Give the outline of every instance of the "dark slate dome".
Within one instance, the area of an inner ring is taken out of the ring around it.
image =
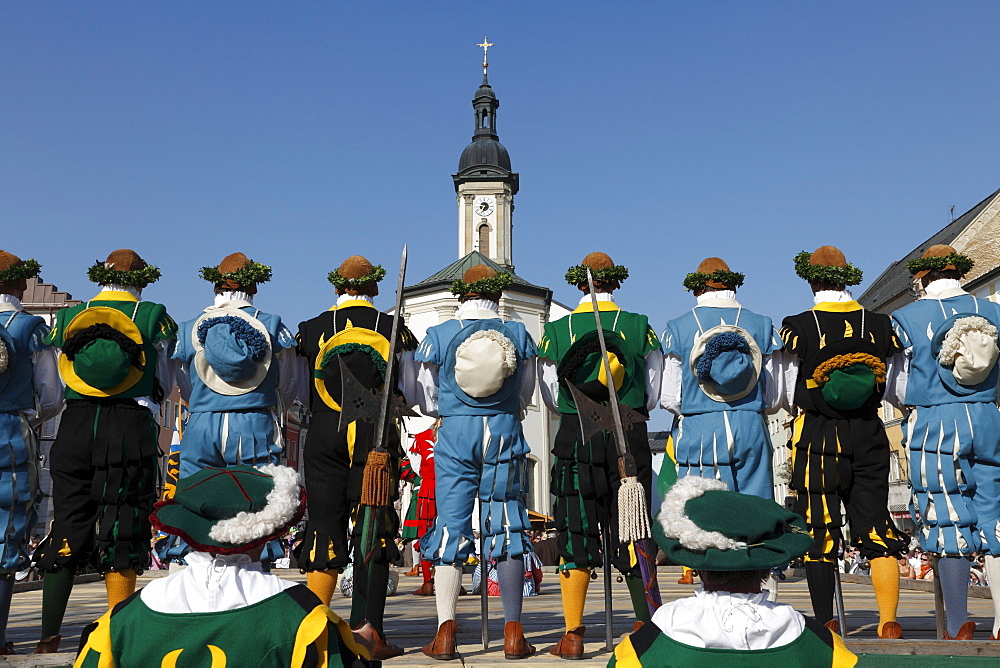
[[[496,139],[480,137],[474,140],[462,152],[458,168],[460,173],[470,168],[482,165],[498,167],[508,172],[511,172],[511,163],[507,149]]]

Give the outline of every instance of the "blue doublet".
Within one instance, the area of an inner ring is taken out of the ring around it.
[[[983,382],[957,391],[943,380],[941,367],[932,350],[933,336],[946,319],[957,314],[978,315],[1000,328],[1000,305],[964,294],[941,299],[924,298],[893,313],[896,332],[903,346],[911,351],[904,403],[912,408],[904,425],[904,442],[909,454],[910,481],[913,489],[911,513],[918,528],[921,547],[926,551],[952,556],[967,555],[980,551],[1000,556],[1000,544],[996,532],[1000,509],[1000,416],[996,404],[999,369],[995,366]]]
[[[668,323],[662,341],[665,354],[680,357],[682,370],[680,418],[674,425],[672,436],[679,477],[690,475],[724,480],[732,491],[769,498],[774,495],[771,465],[772,447],[763,413],[765,409],[765,378],[762,372],[753,390],[741,398],[730,402],[716,401],[703,391],[689,363],[694,344],[700,334],[720,324],[737,325],[747,331],[757,344],[763,357],[781,349],[782,345],[769,318],[740,307],[698,306]]]
[[[277,357],[280,351],[296,346],[294,337],[278,316],[262,312],[252,306],[245,306],[240,310],[262,322],[269,334],[272,354],[270,368],[259,386],[244,394],[226,395],[216,392],[207,386],[194,368],[195,349],[192,340],[192,330],[197,318],[181,324],[173,357],[187,364],[191,388],[188,407],[191,415],[183,435],[180,450],[180,477],[186,477],[207,466],[226,466],[240,464],[256,466],[279,463],[283,446],[276,419],[278,370]]]
[[[42,318],[20,311],[0,312],[0,326],[6,329],[5,341],[8,346],[8,367],[0,394],[0,529],[0,571],[11,572],[24,569],[29,562],[26,546],[27,538],[37,521],[37,506],[42,497],[39,485],[39,459],[35,434],[23,412],[34,409],[32,355],[49,347],[44,341],[49,329]]]
[[[526,532],[530,527],[525,504],[526,484],[525,458],[531,449],[522,433],[519,398],[524,362],[536,356],[535,344],[521,323],[492,319],[451,320],[429,329],[415,356],[415,361],[437,365],[439,370],[438,414],[442,417],[434,453],[437,488],[436,502],[438,514],[431,529],[420,540],[423,558],[435,564],[462,564],[475,549],[472,522],[473,505],[477,496],[481,503],[480,532],[485,538],[490,557],[518,556],[532,550]],[[477,399],[465,394],[454,379],[455,343],[469,335],[467,329],[497,329],[513,344],[517,354],[517,368],[495,394]]]

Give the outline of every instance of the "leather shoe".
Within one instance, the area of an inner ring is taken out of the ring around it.
[[[0,649],[0,655],[6,656],[15,655],[16,653],[13,642],[8,640]]]
[[[422,649],[424,654],[434,659],[441,660],[451,660],[459,658],[456,649],[456,645],[457,625],[455,620],[447,620],[441,624],[433,641]]]
[[[40,654],[57,653],[58,651],[61,635],[56,634],[40,640],[32,654]]]
[[[684,584],[691,585],[695,584],[694,575],[692,570],[684,570],[681,577],[677,581],[678,584]]]
[[[902,632],[901,625],[895,621],[888,621],[882,625],[882,629],[879,633],[879,639],[902,639]]]
[[[420,587],[412,592],[411,591],[412,595],[421,596],[432,596],[435,594],[434,583],[433,579],[423,583]]]
[[[504,637],[504,653],[505,659],[512,660],[522,659],[532,655],[536,652],[535,647],[529,644],[524,637],[522,624],[516,621],[512,621],[505,624]]]
[[[824,626],[834,633],[840,635],[840,627],[839,620],[835,619],[831,619],[824,624]]]
[[[950,636],[947,632],[944,634],[943,639],[948,640],[972,640],[976,626],[975,622],[970,620],[964,623],[954,638]]]
[[[382,634],[376,632],[374,645],[371,654],[373,661],[381,661],[393,658],[401,655],[406,651],[402,647],[389,643]]]
[[[585,626],[579,626],[565,633],[558,643],[549,649],[550,654],[566,659],[578,660],[583,658]]]

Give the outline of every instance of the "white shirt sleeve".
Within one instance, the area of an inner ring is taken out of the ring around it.
[[[32,425],[38,425],[55,416],[62,410],[64,403],[62,383],[58,373],[58,349],[51,347],[38,351],[32,355],[33,373],[32,381],[34,393],[37,398],[38,406],[38,414],[31,419]]]
[[[680,415],[682,383],[682,362],[679,356],[672,354],[665,354],[663,358],[663,364],[660,398],[660,406],[676,415]]]
[[[276,356],[278,371],[277,385],[276,390],[282,407],[286,410],[291,407],[295,400],[301,396],[301,388],[305,371],[305,360],[298,356],[295,347],[281,349]],[[180,380],[178,376],[178,386],[180,386]]]
[[[905,400],[908,378],[908,373],[912,355],[912,347],[908,347],[900,354],[895,355],[887,359],[887,380],[884,398],[897,408],[903,409],[905,405]]]
[[[548,358],[537,357],[538,380],[539,388],[544,402],[549,409],[555,413],[559,413],[558,404],[558,396],[559,388],[557,367],[554,361]]]
[[[653,350],[645,357],[646,365],[646,408],[649,413],[656,408],[660,401],[661,383],[663,367],[663,353],[659,350]]]
[[[765,411],[768,415],[779,411],[785,403],[788,392],[786,386],[785,368],[782,351],[777,350],[765,356],[762,372],[764,377],[764,395]]]
[[[173,361],[173,370],[174,380],[180,392],[182,398],[185,402],[189,402],[192,388],[190,378],[190,369],[188,363],[175,359]]]
[[[780,403],[778,408],[784,408],[791,413],[795,405],[795,389],[797,381],[799,369],[799,359],[796,355],[783,351],[778,354],[776,376],[781,375],[778,385],[783,385],[783,389],[778,395],[777,399]]]
[[[438,365],[426,362],[420,362],[416,374],[414,403],[419,406],[422,413],[431,417],[438,417],[438,395],[439,369]]]
[[[520,371],[521,372],[519,393],[520,399],[520,408],[523,412],[532,402],[536,380],[536,364],[535,359],[526,359],[522,361]]]

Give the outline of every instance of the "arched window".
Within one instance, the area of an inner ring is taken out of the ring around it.
[[[483,110],[481,118],[481,126],[484,128],[488,128],[490,127],[488,110]]]
[[[479,227],[478,234],[479,241],[478,243],[479,249],[478,247],[479,252],[487,256],[490,254],[490,242],[489,237],[490,229],[488,224],[483,224]]]

